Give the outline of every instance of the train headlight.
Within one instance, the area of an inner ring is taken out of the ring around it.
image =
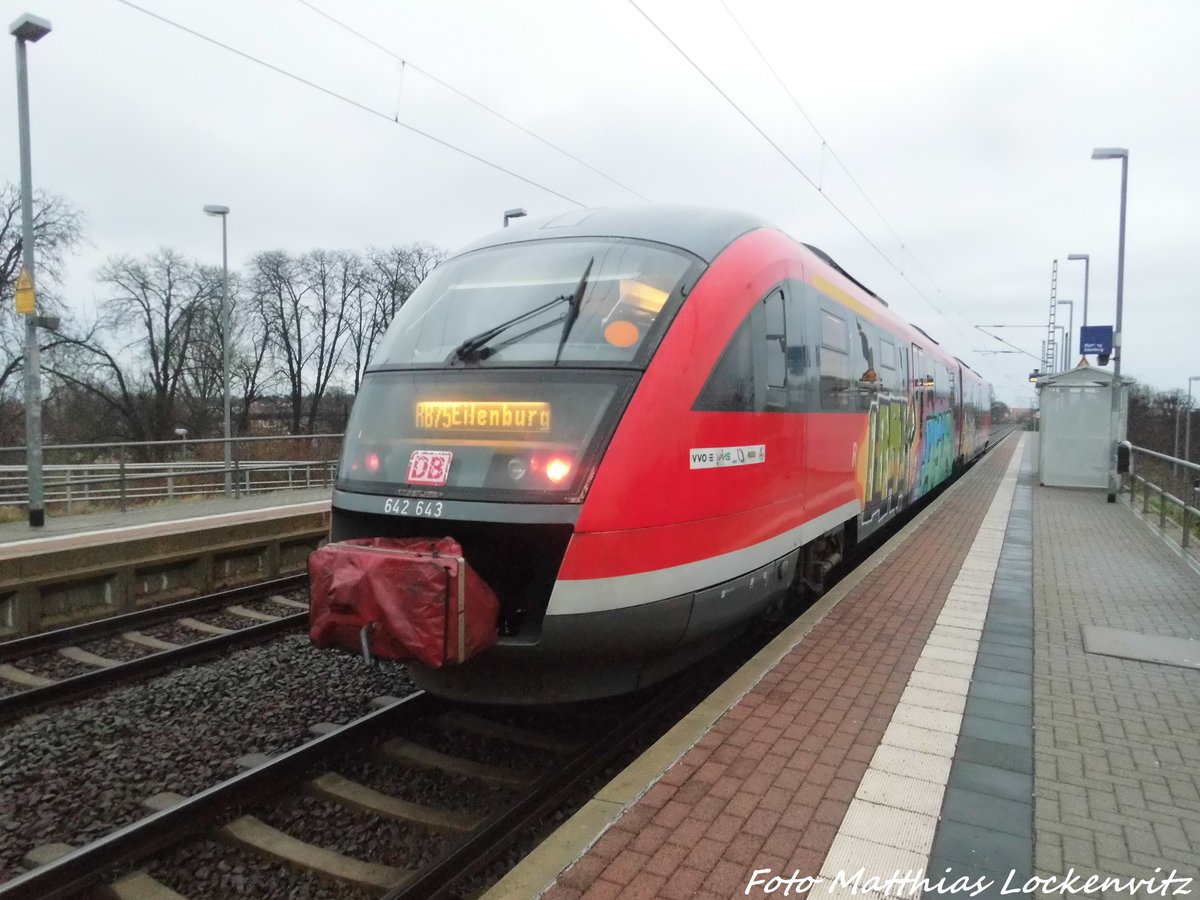
[[[545,468],[546,477],[554,484],[560,484],[570,475],[572,468],[572,462],[569,458],[562,456],[553,456],[547,462]]]

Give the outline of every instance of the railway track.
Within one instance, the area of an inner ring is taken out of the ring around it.
[[[158,796],[150,815],[0,886],[0,900],[11,897],[65,897],[117,878],[112,887],[154,884],[153,876],[172,871],[162,855],[202,841],[216,841],[343,885],[353,895],[404,898],[452,896],[466,879],[483,870],[618,755],[668,723],[667,710],[685,709],[690,695],[703,696],[712,685],[693,670],[616,718],[593,723],[581,745],[551,730],[531,730],[469,713],[418,692],[343,727],[321,726],[317,738],[275,758],[250,760],[247,771],[190,797]],[[287,833],[277,810],[301,795],[434,835],[435,854],[388,857],[329,846]],[[491,810],[470,810],[451,802],[444,805],[415,803],[354,775],[365,749],[373,764],[393,771],[392,781],[418,779],[420,771],[436,770],[459,784],[464,793],[479,794],[490,788],[508,792]],[[414,739],[414,729],[434,727],[446,732],[467,733],[542,756],[539,770],[525,771],[461,756],[438,747],[438,738]],[[1013,429],[992,431],[993,447]],[[186,894],[188,883],[174,885]]]
[[[391,698],[376,711],[345,726],[319,726],[314,740],[278,757],[248,760],[245,772],[189,798],[164,794],[150,799],[151,814],[94,842],[66,854],[0,886],[0,899],[69,897],[129,869],[109,887],[114,893],[135,885],[169,890],[147,871],[156,855],[182,842],[213,839],[358,891],[392,900],[446,896],[453,885],[477,873],[504,852],[526,829],[547,816],[620,754],[666,726],[699,689],[694,680],[678,679],[636,702],[622,701],[619,713],[602,719],[598,729],[594,708],[586,723],[586,737],[577,720],[573,733],[523,727],[440,701],[420,691],[399,700]],[[408,860],[371,859],[310,843],[270,824],[273,809],[301,794],[435,834],[436,853]],[[383,792],[343,774],[365,750],[376,763],[392,769],[391,781],[418,779],[432,771],[475,793],[491,788],[501,798],[488,810],[471,812],[425,805]],[[507,747],[518,756],[533,756],[536,763],[517,768],[437,749],[450,739],[462,741],[462,735]]]
[[[83,697],[116,685],[226,653],[233,648],[262,642],[307,624],[307,603],[283,595],[304,589],[308,579],[304,576],[292,576],[17,639],[0,644],[0,684],[14,692],[0,697],[0,722],[10,721],[47,706]],[[167,625],[184,639],[168,640],[145,633],[144,628]],[[219,613],[225,624],[214,624],[195,617]],[[252,602],[272,608],[270,612],[248,608]],[[69,674],[48,674],[65,663]],[[95,653],[98,644],[118,650]]]

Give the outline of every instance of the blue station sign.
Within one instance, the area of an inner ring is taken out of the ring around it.
[[[1113,326],[1104,325],[1102,326],[1083,326],[1080,330],[1080,353],[1084,355],[1100,355],[1112,353],[1113,337]]]

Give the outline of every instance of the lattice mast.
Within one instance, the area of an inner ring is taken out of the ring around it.
[[[1052,374],[1060,370],[1059,359],[1059,347],[1056,336],[1057,282],[1057,275],[1058,259],[1053,260],[1050,294],[1050,301],[1047,338],[1045,346],[1045,356],[1042,363],[1042,371]]]

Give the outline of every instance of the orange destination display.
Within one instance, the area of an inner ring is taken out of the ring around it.
[[[466,401],[419,401],[415,408],[415,424],[418,429],[438,431],[478,431],[549,432],[551,428],[551,407],[549,403],[534,401],[490,401],[486,402]]]

